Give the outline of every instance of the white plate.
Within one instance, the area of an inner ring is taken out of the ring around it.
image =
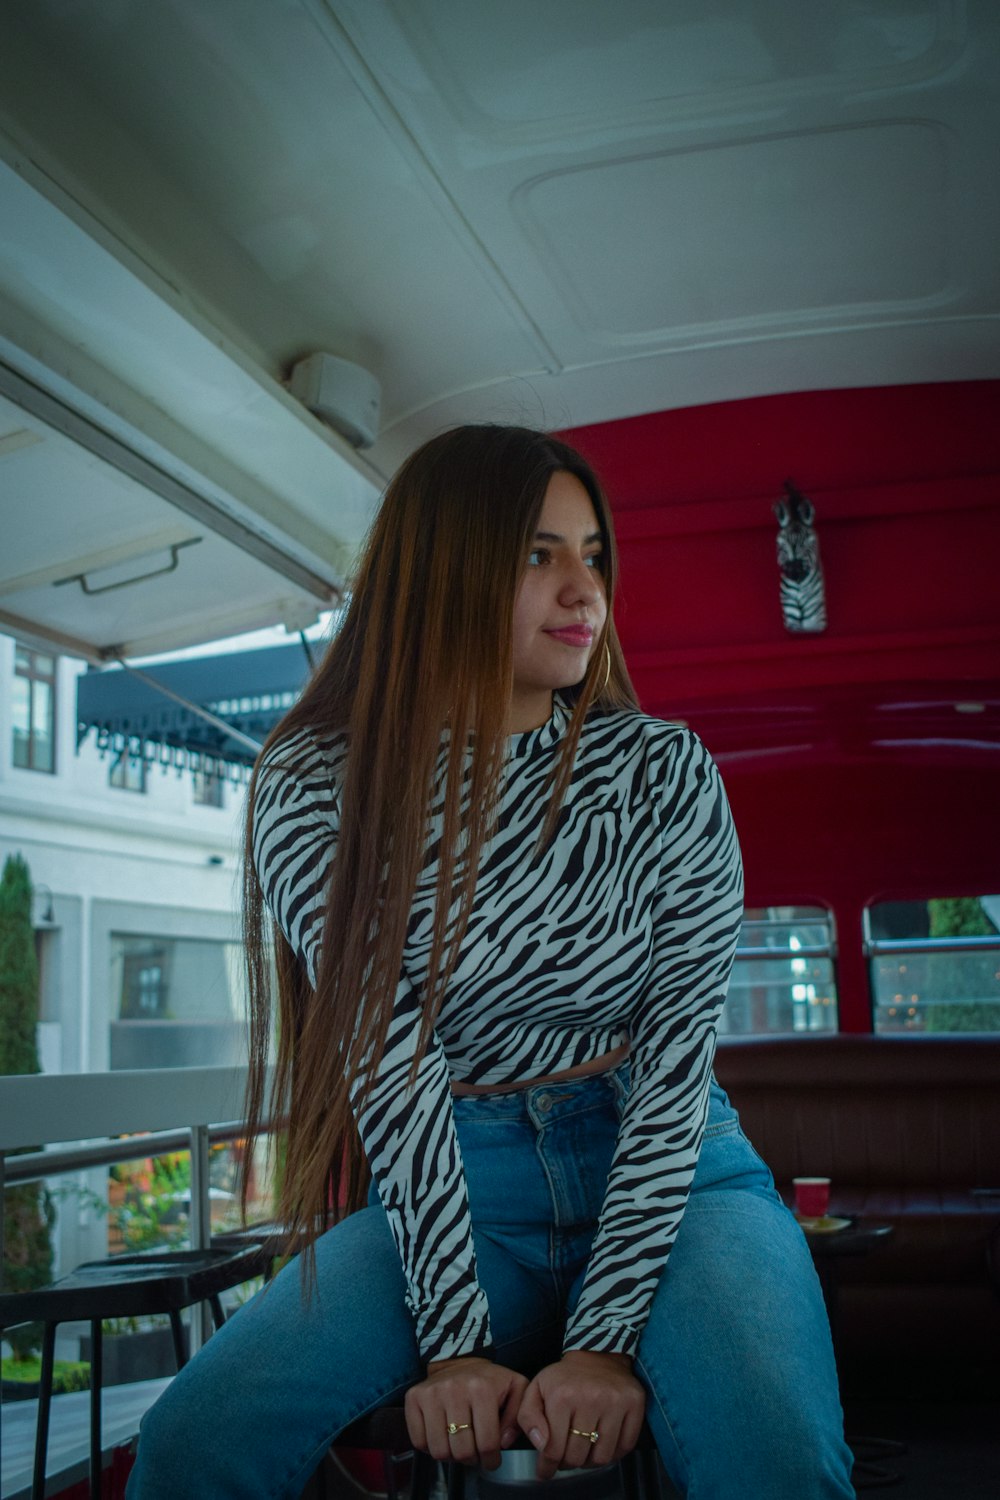
[[[806,1234],[829,1233],[841,1230],[850,1226],[853,1221],[849,1218],[826,1216],[819,1218],[806,1218],[797,1216],[800,1226]]]

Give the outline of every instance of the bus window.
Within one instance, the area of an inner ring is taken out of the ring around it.
[[[886,901],[865,910],[865,943],[870,965],[874,1028],[877,1034],[1000,1031],[1000,896],[935,898],[922,901]]]
[[[785,906],[746,909],[727,1000],[720,1023],[720,1035],[740,1035],[832,1032],[838,1029],[837,991],[833,966],[834,932],[833,913],[819,906]]]

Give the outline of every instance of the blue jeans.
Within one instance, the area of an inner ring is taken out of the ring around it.
[[[824,1305],[804,1237],[774,1189],[770,1173],[745,1138],[726,1095],[713,1083],[706,1135],[688,1205],[640,1343],[635,1371],[647,1390],[647,1417],[669,1475],[691,1500],[851,1500],[850,1454],[844,1442],[835,1366]],[[378,1201],[329,1230],[316,1244],[318,1293],[303,1302],[299,1268],[294,1263],[228,1321],[172,1383],[144,1420],[128,1500],[259,1500],[297,1496],[335,1435],[358,1417],[386,1402],[397,1402],[424,1374],[404,1296],[405,1281],[384,1214]],[[564,1315],[579,1294],[628,1086],[628,1065],[603,1075],[506,1094],[456,1098],[455,1115],[469,1190],[480,1282],[487,1294],[498,1361],[531,1374],[558,1355]]]

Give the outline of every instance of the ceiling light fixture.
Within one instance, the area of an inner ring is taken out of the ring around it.
[[[369,447],[378,435],[380,415],[381,389],[377,378],[360,365],[325,352],[316,352],[292,365],[288,382],[289,391],[321,420],[336,431],[355,447]]]

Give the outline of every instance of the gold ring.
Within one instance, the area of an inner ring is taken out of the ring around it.
[[[470,1429],[471,1423],[462,1423],[460,1424],[452,1423],[447,1424],[447,1432],[451,1437],[461,1431]]]
[[[596,1431],[584,1431],[570,1427],[570,1432],[575,1435],[587,1438],[592,1445],[596,1443],[599,1439],[599,1433]]]

